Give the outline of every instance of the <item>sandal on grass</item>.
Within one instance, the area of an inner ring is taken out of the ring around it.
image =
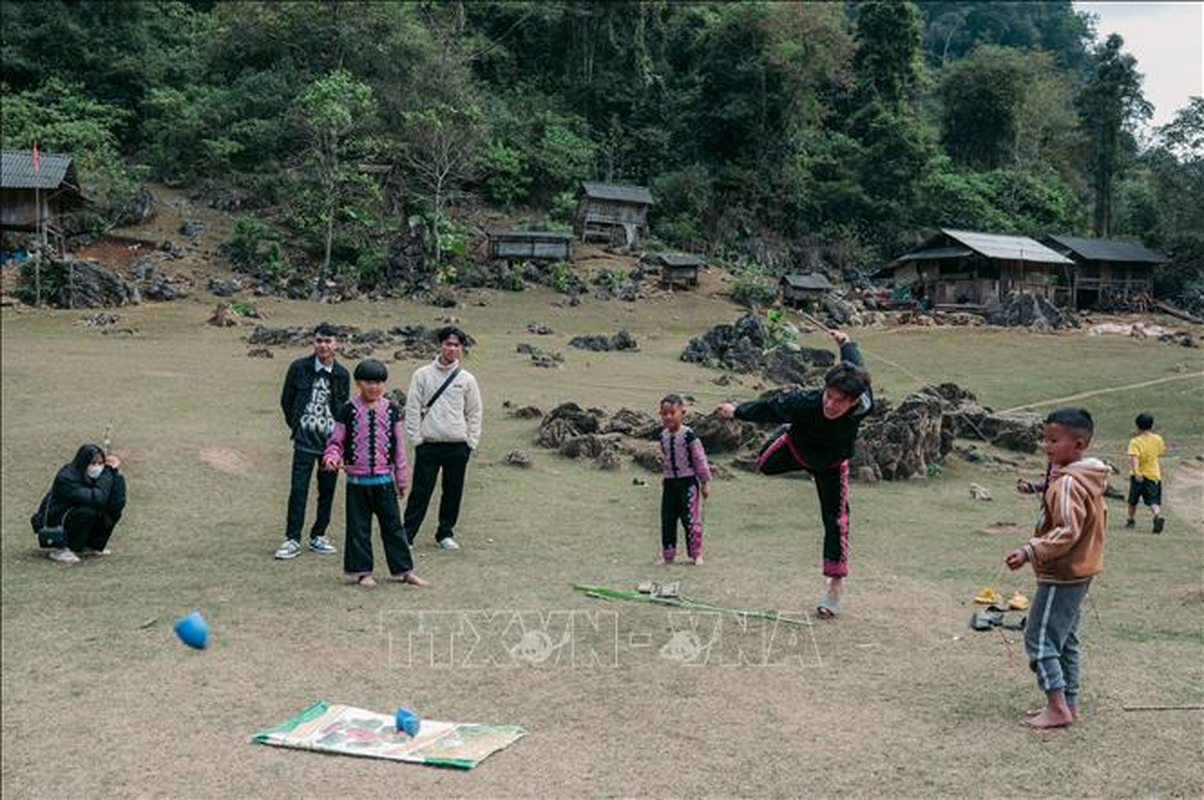
[[[816,610],[817,616],[821,619],[831,619],[838,616],[840,608],[840,600],[829,593],[825,593],[817,605]]]

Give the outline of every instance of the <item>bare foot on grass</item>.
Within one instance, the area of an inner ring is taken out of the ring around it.
[[[397,582],[403,583],[417,587],[426,587],[430,585],[430,582],[416,575],[414,572],[410,571],[399,575],[391,576],[390,580]]]
[[[1024,724],[1034,729],[1042,730],[1069,726],[1075,721],[1072,713],[1067,709],[1056,709],[1052,707],[1047,707],[1033,716],[1026,717]]]
[[[702,566],[705,562],[703,556],[699,555],[692,559],[692,564],[695,566]]]
[[[1047,709],[1043,708],[1029,709],[1025,711],[1025,716],[1030,718],[1037,716]],[[1070,706],[1069,710],[1072,720],[1076,722],[1079,721],[1080,715],[1077,706]]]
[[[352,584],[365,588],[373,588],[377,586],[377,582],[372,575],[365,575],[352,579]]]

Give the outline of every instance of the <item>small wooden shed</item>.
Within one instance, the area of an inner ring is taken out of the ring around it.
[[[696,287],[698,283],[698,270],[705,265],[705,259],[695,254],[673,252],[675,253],[658,253],[647,256],[645,260],[649,265],[660,268],[661,284],[672,287]]]
[[[811,307],[821,299],[824,293],[830,291],[834,288],[825,275],[817,273],[787,274],[780,279],[779,286],[783,303],[789,305]]]
[[[653,197],[648,187],[635,185],[583,182],[580,187],[578,207],[575,218],[575,232],[583,240],[598,239],[633,248],[641,231],[646,231],[648,210],[654,205]]]
[[[56,241],[61,250],[64,214],[80,206],[83,199],[71,157],[65,154],[51,153],[40,153],[36,171],[32,151],[1,151],[0,156],[0,229],[33,232],[44,241]]]
[[[492,231],[488,233],[490,259],[546,261],[567,261],[571,259],[572,234],[546,231]]]
[[[1072,304],[1075,309],[1092,308],[1114,297],[1127,297],[1143,293],[1153,294],[1153,268],[1169,261],[1167,257],[1138,243],[1125,240],[1084,238],[1066,235],[1049,235],[1043,240],[1050,248],[1075,262],[1072,290]]]

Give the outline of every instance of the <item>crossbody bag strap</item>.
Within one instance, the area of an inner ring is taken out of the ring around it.
[[[461,372],[461,367],[456,367],[437,389],[428,401],[422,406],[422,415],[424,416],[428,413],[430,409]]]
[[[53,489],[57,479],[57,474],[54,480],[53,478],[46,496],[46,506],[43,517],[41,529],[52,528],[61,528],[66,516],[66,511],[64,514],[64,519],[56,526],[48,525],[52,516],[51,512],[53,507]],[[66,509],[69,513],[70,508]]]

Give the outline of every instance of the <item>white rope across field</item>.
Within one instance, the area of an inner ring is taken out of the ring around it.
[[[1191,378],[1204,378],[1204,371],[1174,375],[1120,386],[1108,387],[1056,398],[1049,399],[1014,407],[998,412],[1002,414],[1015,412],[1043,406],[1080,400],[1104,394],[1146,387]]]

